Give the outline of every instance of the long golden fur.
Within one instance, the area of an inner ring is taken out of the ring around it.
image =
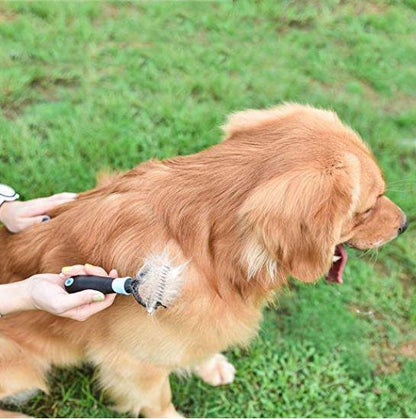
[[[59,272],[62,266],[88,262],[108,269],[116,268],[121,276],[134,275],[147,254],[167,249],[174,263],[188,262],[185,274],[185,284],[177,304],[167,310],[158,310],[152,318],[131,298],[117,297],[113,306],[82,323],[52,316],[43,312],[24,312],[0,319],[0,399],[36,387],[46,391],[45,377],[52,365],[72,365],[88,360],[97,366],[100,383],[120,410],[148,416],[171,416],[177,414],[172,404],[168,376],[174,369],[191,367],[206,380],[218,385],[232,380],[232,367],[218,353],[234,345],[247,344],[256,333],[261,317],[261,309],[290,275],[302,281],[315,281],[330,270],[336,245],[343,242],[360,249],[377,247],[396,237],[405,220],[403,212],[384,195],[384,181],[372,154],[356,133],[341,123],[335,113],[295,104],[289,104],[268,110],[250,110],[232,115],[225,126],[225,141],[194,155],[144,163],[124,174],[119,174],[90,191],[81,194],[77,200],[57,208],[52,214],[52,220],[35,226],[20,234],[11,235],[3,228],[0,232],[0,282],[18,281],[38,272]]]

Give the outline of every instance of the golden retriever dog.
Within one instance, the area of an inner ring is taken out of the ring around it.
[[[269,110],[250,110],[231,115],[224,128],[225,141],[196,154],[143,163],[124,174],[120,174],[53,211],[51,221],[37,225],[19,234],[10,234],[3,228],[0,232],[0,277],[2,283],[21,280],[35,273],[60,271],[62,266],[87,262],[107,269],[116,268],[120,276],[134,276],[148,254],[168,252],[172,265],[188,262],[183,272],[184,284],[174,305],[167,309],[160,308],[151,316],[130,297],[118,296],[111,307],[82,322],[56,317],[44,312],[23,312],[0,319],[0,400],[36,388],[46,391],[46,376],[53,365],[68,366],[87,361],[96,366],[100,384],[120,411],[156,417],[178,415],[171,401],[169,374],[176,369],[192,370],[209,383],[216,385],[232,382],[235,369],[220,352],[236,345],[245,345],[256,335],[264,306],[291,276],[301,281],[314,282],[322,276],[340,283],[347,257],[344,244],[359,249],[376,248],[397,237],[408,225],[403,211],[386,197],[383,177],[369,149],[355,132],[343,124],[334,112],[295,104],[286,104]]]

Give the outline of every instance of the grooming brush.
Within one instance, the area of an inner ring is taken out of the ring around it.
[[[167,308],[171,306],[179,295],[183,280],[181,274],[186,264],[172,267],[166,252],[161,255],[155,256],[150,256],[144,263],[135,277],[131,277],[115,278],[91,275],[78,275],[67,278],[64,285],[67,292],[74,293],[88,289],[92,289],[106,294],[115,293],[123,295],[132,295],[138,303],[144,307],[150,315],[160,306]]]

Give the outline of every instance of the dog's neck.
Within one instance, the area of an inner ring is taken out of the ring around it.
[[[198,265],[203,272],[217,288],[219,293],[226,292],[229,287],[238,290],[244,298],[259,300],[267,298],[286,281],[286,277],[261,243],[254,237],[254,233],[243,229],[239,213],[239,209],[247,197],[261,180],[261,174],[256,170],[259,166],[252,153],[237,153],[235,147],[227,147],[227,144],[220,144],[214,147],[222,147],[221,153],[212,154],[215,158],[210,159],[210,150],[190,156],[177,158],[161,162],[166,171],[163,175],[158,190],[153,192],[155,211],[163,217],[169,231],[181,247],[185,255]]]

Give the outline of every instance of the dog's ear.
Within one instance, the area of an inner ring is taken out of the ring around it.
[[[305,282],[312,282],[328,271],[331,265],[335,247],[339,240],[343,223],[350,214],[359,193],[359,177],[357,171],[358,160],[352,155],[348,164],[338,163],[325,170],[315,168],[307,170],[290,171],[258,187],[245,201],[240,211],[245,226],[249,228],[252,239],[265,249],[269,255],[285,273]]]

